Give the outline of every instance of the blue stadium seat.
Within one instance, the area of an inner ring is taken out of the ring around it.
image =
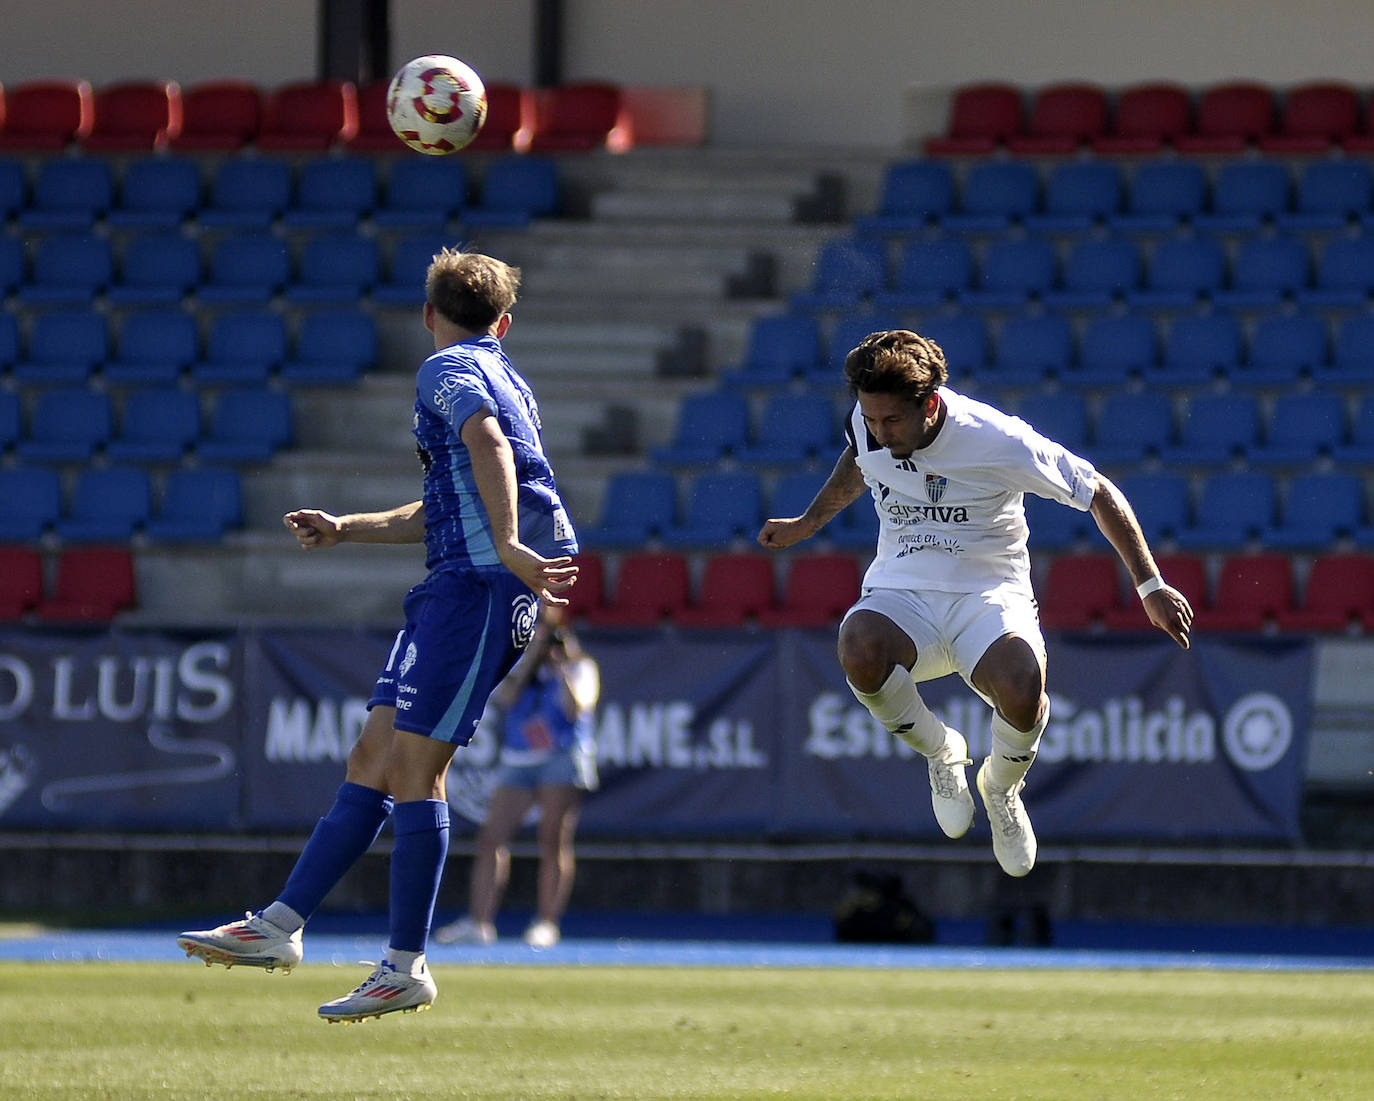
[[[1203,385],[1236,372],[1245,356],[1244,334],[1235,316],[1228,313],[1185,314],[1175,319],[1168,331],[1162,360],[1156,369],[1147,375],[1147,381],[1158,384],[1189,387]]]
[[[189,158],[177,156],[151,156],[132,161],[124,170],[119,191],[120,197],[118,205],[108,213],[108,221],[111,227],[122,229],[154,229],[169,230],[178,228],[196,212],[201,202],[201,184],[198,165]]]
[[[1129,185],[1126,209],[1110,220],[1112,227],[1131,232],[1167,232],[1197,217],[1205,208],[1208,191],[1208,183],[1204,169],[1195,160],[1151,160],[1139,166]]]
[[[992,363],[996,382],[1015,385],[1036,384],[1049,377],[1059,377],[1071,370],[1076,360],[1075,340],[1072,326],[1066,318],[1055,313],[1024,316],[1012,316],[1004,321],[997,342],[997,350]]]
[[[1177,541],[1181,549],[1238,548],[1260,537],[1274,525],[1277,515],[1277,488],[1274,478],[1268,473],[1252,471],[1235,472],[1228,471],[1212,474],[1202,484],[1193,525],[1178,534]]]
[[[236,470],[220,467],[180,468],[169,473],[157,512],[145,525],[144,532],[149,539],[160,542],[189,543],[218,541],[226,532],[243,526],[243,509],[241,479]]]
[[[1360,385],[1374,383],[1374,316],[1364,313],[1348,315],[1340,322],[1332,354],[1329,374],[1323,374],[1323,381],[1334,383],[1350,383]]]
[[[29,337],[27,356],[13,366],[11,373],[17,381],[46,385],[67,385],[85,382],[108,356],[108,332],[105,317],[93,311],[44,311],[35,318]]]
[[[1374,290],[1374,234],[1363,234],[1356,237],[1339,237],[1329,242],[1319,255],[1315,280],[1310,288],[1300,291],[1297,296],[1299,303],[1321,307],[1358,307],[1365,304]]]
[[[4,224],[28,203],[28,185],[23,164],[16,159],[5,157],[0,159],[0,225]]]
[[[818,250],[812,283],[809,290],[791,295],[792,308],[822,310],[854,308],[883,288],[887,280],[887,260],[886,247],[881,241],[852,237],[827,241]]]
[[[1220,307],[1240,309],[1273,307],[1294,296],[1310,284],[1311,260],[1306,243],[1296,236],[1253,236],[1243,242],[1233,262],[1229,286],[1211,293],[1213,302]]]
[[[1366,513],[1364,479],[1354,473],[1324,472],[1301,474],[1289,480],[1284,495],[1278,523],[1263,532],[1261,538],[1266,546],[1278,550],[1314,552],[1328,550],[1340,539],[1354,539],[1366,525]]]
[[[21,438],[23,431],[23,413],[22,404],[18,395],[12,391],[0,390],[0,453],[7,451]]]
[[[579,532],[580,543],[593,548],[642,548],[646,542],[657,537],[676,522],[677,502],[676,483],[672,475],[663,471],[621,471],[612,475],[606,486],[598,525],[585,532]]]
[[[1374,395],[1367,394],[1361,400],[1351,423],[1348,441],[1338,444],[1333,450],[1333,457],[1338,464],[1365,467],[1374,463]]]
[[[122,306],[135,305],[172,305],[180,302],[196,288],[201,278],[201,257],[198,242],[175,233],[158,233],[136,237],[128,242],[122,258],[119,281],[107,291],[111,303]]]
[[[420,306],[425,300],[425,276],[433,257],[443,248],[458,245],[454,239],[440,234],[420,234],[405,237],[395,242],[387,270],[386,280],[373,288],[372,299],[379,305]]]
[[[211,324],[206,345],[206,358],[193,364],[190,371],[198,385],[213,384],[258,386],[266,382],[269,377],[287,358],[287,336],[284,321],[280,315],[265,310],[220,314]]]
[[[267,229],[289,205],[291,194],[291,171],[287,163],[276,158],[235,156],[222,161],[212,178],[209,199],[197,214],[197,222],[206,228]]]
[[[0,470],[0,542],[34,542],[53,527],[61,515],[62,503],[62,489],[60,477],[56,470],[44,467],[14,467]]]
[[[1089,514],[1057,502],[1027,492],[1023,501],[1029,532],[1029,546],[1036,551],[1062,551],[1070,549],[1089,536],[1091,530],[1097,530]]]
[[[141,385],[170,385],[175,383],[189,366],[199,358],[199,335],[195,316],[178,310],[153,310],[133,313],[125,319],[120,329],[116,357],[103,364],[102,375],[109,383]]]
[[[1128,293],[1127,302],[1134,308],[1157,309],[1182,308],[1193,306],[1202,298],[1209,297],[1222,287],[1226,274],[1226,255],[1220,243],[1211,236],[1173,237],[1161,241],[1147,261],[1145,282],[1140,289]]]
[[[265,304],[280,292],[289,279],[290,264],[286,244],[282,239],[268,234],[250,233],[225,237],[218,241],[212,252],[208,279],[198,289],[198,298],[206,304]]]
[[[1083,232],[1120,211],[1123,195],[1122,179],[1117,166],[1109,160],[1066,161],[1052,169],[1046,185],[1043,212],[1027,216],[1026,225],[1029,230],[1043,232]]]
[[[670,528],[662,534],[663,542],[674,547],[700,546],[705,547],[726,545],[736,538],[754,539],[762,522],[762,492],[759,480],[754,474],[734,472],[706,472],[697,476],[688,487],[683,512],[683,522]]]
[[[19,212],[17,221],[21,230],[42,230],[89,231],[112,205],[114,182],[110,164],[103,158],[48,158],[39,168],[28,208]]]
[[[896,162],[887,166],[876,213],[856,218],[856,228],[860,233],[881,234],[901,234],[913,232],[939,221],[953,209],[955,197],[955,183],[953,171],[947,162],[921,159]]]
[[[1136,464],[1147,456],[1158,455],[1170,447],[1175,439],[1174,414],[1169,397],[1157,391],[1145,390],[1138,392],[1112,392],[1107,395],[1099,411],[1095,429],[1095,444],[1089,458],[1101,466]]]
[[[836,415],[832,401],[825,394],[810,392],[800,393],[782,392],[770,396],[764,406],[751,441],[735,449],[735,457],[742,462],[754,464],[800,463],[813,459],[833,460],[839,449],[836,444]]]
[[[292,409],[290,399],[285,393],[264,389],[232,389],[221,394],[212,409],[208,433],[197,443],[196,452],[202,461],[234,463],[267,462],[278,449],[289,446],[293,438]]]
[[[1143,377],[1156,369],[1159,359],[1159,340],[1154,321],[1147,313],[1096,317],[1085,326],[1079,348],[1077,365],[1063,375],[1060,382],[1077,387],[1094,388],[1119,386],[1134,377]]]
[[[1287,394],[1275,404],[1264,444],[1248,453],[1247,460],[1253,464],[1304,466],[1311,465],[1323,456],[1333,454],[1346,440],[1346,412],[1344,399],[1337,393],[1315,390],[1310,392]]]
[[[77,388],[47,390],[38,395],[33,408],[27,435],[16,446],[16,453],[22,460],[36,462],[86,462],[109,438],[114,424],[110,399],[105,393],[81,387]]]
[[[1285,386],[1305,377],[1311,378],[1328,369],[1330,361],[1327,330],[1323,318],[1310,313],[1266,314],[1256,323],[1244,366],[1229,376],[1233,385]]]
[[[463,221],[470,227],[522,229],[533,219],[552,217],[558,214],[561,198],[559,173],[556,163],[550,158],[528,155],[517,155],[500,159],[488,166],[482,180],[480,200],[465,211]]]
[[[1287,167],[1278,160],[1232,160],[1222,165],[1217,174],[1210,209],[1195,216],[1194,223],[1199,230],[1223,232],[1253,232],[1274,221],[1288,211],[1290,202],[1290,181]]]
[[[879,521],[871,494],[866,492],[841,511],[824,529],[825,536],[838,547],[849,549],[861,549],[871,553],[876,544],[879,531]]]
[[[1040,298],[1055,288],[1057,281],[1057,259],[1052,244],[1042,237],[992,240],[984,253],[973,287],[960,293],[959,299],[962,304],[979,308],[1021,308],[1030,300]]]
[[[957,211],[946,215],[941,222],[946,229],[963,232],[994,232],[1006,230],[1012,224],[1021,222],[1037,211],[1039,200],[1039,182],[1035,169],[1029,162],[1019,160],[977,162],[970,170],[964,182]]]
[[[1042,295],[1048,307],[1074,309],[1108,306],[1140,288],[1143,269],[1142,257],[1134,241],[1120,235],[1097,238],[1088,237],[1074,245],[1064,264],[1061,286]]]
[[[298,279],[287,286],[285,294],[288,301],[297,304],[330,303],[353,303],[367,295],[380,278],[380,269],[378,248],[375,239],[352,233],[316,237],[306,243],[302,251],[298,269]]]
[[[353,383],[366,371],[376,366],[379,346],[376,324],[370,315],[359,310],[314,311],[303,318],[295,341],[293,354],[281,367],[281,378],[289,384],[321,384],[336,385]]]
[[[1081,455],[1089,450],[1092,442],[1091,421],[1087,400],[1083,395],[1074,391],[1051,393],[1041,391],[1028,394],[1022,399],[1016,414],[1040,434]]]
[[[894,313],[880,312],[860,312],[843,316],[835,322],[827,342],[827,352],[823,359],[817,363],[807,377],[814,384],[831,390],[835,387],[843,385],[843,370],[845,360],[849,352],[871,333],[905,327],[900,317]]]
[[[8,371],[20,358],[20,342],[18,322],[13,315],[7,312],[0,312],[0,373]]]
[[[427,229],[434,232],[442,232],[451,220],[461,215],[467,203],[469,184],[466,168],[460,159],[452,157],[421,156],[396,159],[389,171],[384,202],[372,212],[374,224],[383,229]]]
[[[138,389],[128,394],[121,413],[118,433],[106,444],[106,455],[114,462],[146,463],[178,462],[185,456],[200,435],[200,405],[198,395],[191,391],[167,387]]]
[[[725,372],[721,378],[729,385],[752,387],[780,385],[813,372],[823,356],[822,336],[818,322],[808,315],[789,313],[757,318],[751,325],[743,360],[735,370]]]
[[[57,535],[66,542],[126,542],[147,521],[151,512],[152,488],[148,472],[140,467],[111,467],[84,470],[77,476],[67,508],[55,527]]]
[[[739,393],[721,390],[688,394],[680,402],[672,440],[669,444],[653,448],[651,455],[655,463],[688,465],[713,463],[743,447],[749,439],[750,410],[747,399]]]
[[[1121,478],[1120,487],[1136,514],[1143,532],[1151,544],[1176,539],[1179,533],[1192,525],[1192,514],[1190,482],[1188,475],[1172,472],[1131,473]]]
[[[986,368],[990,358],[990,343],[986,325],[982,317],[973,312],[931,318],[921,323],[919,333],[939,345],[945,357],[951,381],[976,374]]]
[[[296,185],[294,202],[282,215],[283,225],[293,228],[350,230],[366,217],[376,203],[377,183],[372,159],[363,157],[345,156],[318,158],[307,161],[300,169]]]
[[[952,236],[910,241],[902,246],[890,288],[877,292],[874,303],[885,309],[901,310],[937,305],[971,288],[975,269],[973,251],[962,238]]]
[[[1258,402],[1253,395],[1242,392],[1198,393],[1188,401],[1180,426],[1178,443],[1164,451],[1161,457],[1165,462],[1187,468],[1224,464],[1236,458],[1243,457],[1260,444],[1264,419]]]
[[[1299,177],[1296,198],[1292,210],[1278,219],[1280,227],[1301,230],[1337,230],[1369,216],[1374,198],[1374,174],[1365,160],[1351,157],[1338,160],[1314,160],[1307,165]]]
[[[768,499],[768,517],[789,518],[801,515],[809,506],[828,477],[828,471],[809,469],[784,471],[778,478]]]
[[[31,280],[19,287],[18,300],[25,306],[39,306],[89,304],[105,291],[113,277],[113,259],[109,242],[101,237],[63,233],[43,237],[35,248]]]
[[[0,236],[0,299],[6,297],[24,282],[26,275],[26,262],[24,245],[19,239],[8,236]]]

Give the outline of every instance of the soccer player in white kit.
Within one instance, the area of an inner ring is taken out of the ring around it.
[[[1045,649],[1031,579],[1023,496],[1026,491],[1088,512],[1125,564],[1151,622],[1187,649],[1193,612],[1183,595],[1163,581],[1131,506],[1117,487],[1087,462],[1011,415],[948,389],[946,360],[938,345],[906,329],[872,333],[848,354],[843,372],[856,404],[846,424],[847,445],[822,489],[800,517],[767,519],[757,539],[765,548],[783,549],[810,537],[867,489],[881,518],[876,557],[867,570],[860,599],[847,613],[838,632],[838,657],[853,693],[885,728],[927,757],[934,815],[946,836],[961,837],[970,827],[975,810],[965,771],[970,763],[965,737],[942,723],[922,702],[915,684],[956,672],[993,707],[992,749],[975,776],[992,828],[994,854],[1006,874],[1023,877],[1033,868],[1038,846],[1020,793],[1048,720]]]

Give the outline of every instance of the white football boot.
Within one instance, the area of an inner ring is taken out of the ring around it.
[[[430,935],[436,943],[445,944],[472,945],[488,946],[496,942],[497,934],[493,924],[486,922],[479,922],[469,917],[463,917],[436,930]]]
[[[280,968],[286,974],[303,959],[302,930],[288,934],[259,915],[248,912],[243,919],[208,930],[184,932],[177,937],[177,944],[189,956],[205,960],[207,967],[217,962],[229,968],[235,965],[258,967],[270,971]]]
[[[437,995],[437,987],[422,956],[412,973],[401,971],[387,961],[379,964],[364,981],[349,994],[320,1006],[318,1012],[320,1017],[329,1022],[351,1023],[393,1012],[416,1012],[430,1009]]]
[[[561,938],[559,926],[553,922],[545,920],[538,920],[529,926],[525,933],[523,938],[526,944],[535,948],[550,948],[556,946]]]
[[[967,783],[965,768],[973,763],[969,758],[966,740],[958,731],[948,728],[945,745],[938,753],[927,758],[932,804],[935,816],[943,832],[950,838],[960,838],[969,830],[975,811],[975,804]]]
[[[989,774],[990,759],[985,759],[976,776],[976,783],[988,814],[992,835],[994,853],[1002,869],[1010,876],[1023,877],[1033,869],[1037,853],[1037,841],[1027,812],[1020,795],[1025,780],[1018,781],[1012,788],[1003,790],[991,786]]]

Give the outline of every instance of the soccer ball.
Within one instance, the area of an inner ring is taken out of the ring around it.
[[[389,85],[387,97],[388,120],[393,130],[406,145],[424,154],[439,155],[453,153],[469,144],[477,135],[486,117],[487,103],[484,85],[477,73],[462,61],[445,55],[427,55],[410,61],[397,72]]]

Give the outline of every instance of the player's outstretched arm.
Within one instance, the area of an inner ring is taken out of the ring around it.
[[[295,536],[303,549],[310,550],[331,547],[343,541],[374,543],[410,543],[423,541],[425,520],[423,502],[416,501],[382,512],[349,514],[338,516],[316,509],[295,510],[284,515],[283,523]]]
[[[825,483],[802,515],[789,518],[771,518],[766,520],[757,537],[759,544],[770,549],[784,549],[813,536],[831,519],[860,496],[866,488],[852,449],[846,447]]]
[[[1099,472],[1090,511],[1098,527],[1122,559],[1141,597],[1144,609],[1152,623],[1168,634],[1184,649],[1189,649],[1193,611],[1185,596],[1169,585],[1161,576],[1133,509],[1119,488]]]

